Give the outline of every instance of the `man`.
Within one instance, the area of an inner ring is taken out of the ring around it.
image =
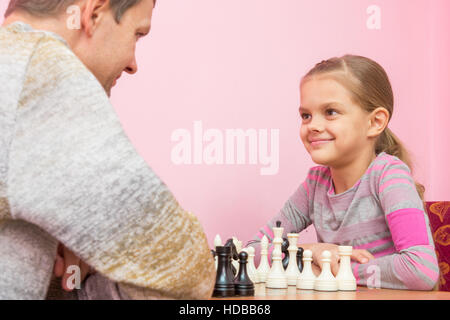
[[[46,297],[59,240],[64,246],[67,260],[78,264],[80,258],[97,271],[72,298],[89,299],[156,298],[207,298],[211,296],[215,276],[214,263],[202,228],[197,218],[181,208],[168,189],[138,154],[126,136],[108,99],[112,89],[122,72],[136,74],[135,44],[138,39],[149,33],[154,0],[12,0],[5,15],[6,19],[0,32],[0,299],[42,299]],[[70,26],[68,12],[80,12],[80,28]],[[55,265],[55,273],[62,275],[60,257]]]

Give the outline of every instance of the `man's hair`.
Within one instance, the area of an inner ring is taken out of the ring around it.
[[[5,18],[10,15],[14,11],[20,9],[25,11],[31,14],[44,17],[62,13],[64,11],[71,5],[77,1],[75,0],[10,0],[9,5],[5,13]],[[140,2],[142,0],[110,0],[110,6],[113,12],[116,22],[119,23],[123,15],[127,10]],[[156,0],[153,1],[156,3]]]

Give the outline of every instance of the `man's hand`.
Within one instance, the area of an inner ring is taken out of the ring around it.
[[[65,291],[69,292],[73,290],[68,285],[68,279],[73,273],[67,273],[68,266],[75,265],[79,267],[81,272],[80,277],[81,283],[89,273],[92,273],[89,266],[81,260],[71,251],[61,244],[59,244],[56,258],[54,266],[54,275],[59,278],[62,277],[62,287]]]

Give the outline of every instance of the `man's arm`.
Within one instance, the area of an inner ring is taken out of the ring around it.
[[[53,238],[40,228],[24,221],[4,220],[0,222],[0,258],[0,300],[4,300],[29,299],[33,300],[45,298],[50,280],[54,258],[56,253],[57,242]]]
[[[165,296],[177,298],[205,298],[210,297],[214,286],[215,273],[214,264],[203,229],[196,217],[183,209],[166,186],[136,151],[123,130],[119,120],[104,91],[97,80],[73,54],[69,49],[53,38],[45,36],[36,49],[29,65],[24,87],[16,117],[16,129],[11,145],[8,178],[11,211],[13,218],[25,220],[42,228],[76,254],[81,259],[111,280],[121,283],[158,292]]]

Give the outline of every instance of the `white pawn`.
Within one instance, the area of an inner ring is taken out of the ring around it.
[[[217,250],[217,246],[221,246],[223,245],[222,242],[221,238],[219,234],[217,234],[214,239],[214,242],[215,250]],[[215,265],[217,271],[218,262],[218,258],[216,254],[215,259]]]
[[[321,274],[317,277],[315,282],[314,289],[318,291],[338,291],[338,284],[336,279],[332,274],[330,265],[331,261],[331,252],[325,249],[322,253],[322,269]]]
[[[296,233],[288,233],[287,235],[289,243],[288,251],[289,253],[289,261],[288,265],[286,269],[286,274],[288,285],[295,286],[296,286],[298,277],[300,276],[300,272],[297,263],[297,259],[296,255],[298,250],[297,243],[299,235]]]
[[[338,251],[340,258],[340,264],[338,273],[336,277],[338,284],[338,289],[344,291],[355,291],[357,286],[356,281],[351,268],[351,262],[352,246],[339,246]]]
[[[248,253],[247,273],[250,279],[254,284],[258,283],[258,276],[256,268],[254,263],[255,249],[252,247],[248,247],[241,250],[244,251]]]
[[[312,251],[310,250],[304,250],[303,255],[303,269],[300,275],[297,280],[297,289],[307,290],[311,290],[314,289],[314,286],[316,278],[312,270]]]
[[[266,236],[264,235],[261,241],[261,252],[260,263],[257,269],[258,274],[258,278],[260,282],[265,283],[266,281],[267,275],[270,270],[270,267],[268,261],[268,240]]]
[[[281,246],[283,242],[282,236],[284,228],[282,227],[273,227],[274,237],[273,241],[274,249],[272,253],[272,265],[270,270],[267,276],[266,283],[266,288],[281,289],[287,289],[288,285],[287,284],[287,280],[285,272],[282,263],[282,255]]]

